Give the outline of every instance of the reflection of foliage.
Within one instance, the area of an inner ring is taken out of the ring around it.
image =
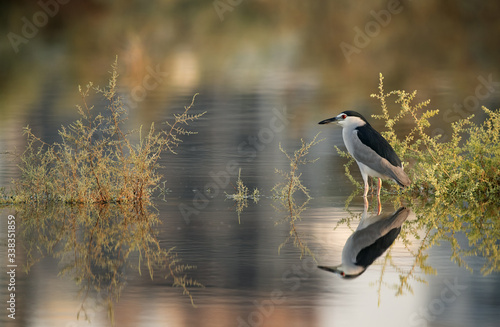
[[[427,263],[428,251],[434,246],[446,242],[451,246],[450,260],[472,272],[472,269],[467,262],[467,257],[481,257],[485,260],[480,272],[485,275],[495,272],[500,272],[500,245],[498,241],[500,237],[500,222],[497,218],[500,214],[500,208],[495,205],[471,204],[467,207],[455,206],[446,206],[438,201],[429,201],[421,199],[411,199],[411,205],[417,219],[404,221],[398,239],[413,259],[413,263],[407,267],[402,267],[392,258],[392,246],[380,260],[382,267],[380,278],[370,285],[376,285],[380,303],[382,285],[395,291],[395,295],[402,295],[408,292],[413,294],[412,282],[427,283],[421,274],[430,275],[439,273]],[[384,281],[384,277],[387,267],[391,267],[399,276],[399,283],[391,284]],[[349,224],[360,216],[351,212],[351,217],[345,219],[343,223]],[[393,200],[398,204],[400,199]]]
[[[466,257],[483,257],[485,261],[481,269],[481,273],[485,275],[495,272],[500,272],[500,244],[497,239],[500,239],[500,221],[498,218],[500,214],[500,210],[497,204],[486,205],[474,203],[470,203],[467,207],[459,206],[446,206],[437,201],[419,203],[415,203],[419,200],[414,200],[414,206],[419,221],[422,220],[422,225],[430,228],[434,228],[430,241],[430,245],[439,243],[445,241],[449,243],[451,247],[451,260],[471,271],[473,270],[467,263]],[[459,243],[467,241],[468,246]]]
[[[85,314],[85,303],[90,293],[104,294],[107,299],[109,316],[113,322],[113,303],[117,302],[125,283],[126,274],[125,270],[130,267],[135,267],[141,274],[141,267],[146,266],[152,280],[155,272],[166,279],[172,279],[172,286],[181,287],[193,303],[193,299],[188,287],[203,285],[187,276],[186,272],[195,267],[183,264],[172,248],[166,249],[161,248],[153,227],[160,222],[157,215],[131,205],[57,206],[49,204],[45,206],[21,206],[18,213],[25,218],[22,228],[27,244],[27,271],[42,257],[49,254],[60,260],[61,267],[60,274],[73,277],[79,287],[82,298],[81,312]],[[139,255],[138,263],[133,265],[130,258],[131,255]]]
[[[338,220],[334,229],[335,230],[340,226],[345,224],[353,233],[355,229],[352,225],[353,220],[354,221],[358,221],[362,218],[362,213],[356,213],[351,210],[349,206],[350,204],[359,193],[362,188],[356,188],[358,189],[354,189],[354,190],[346,200],[344,209],[349,215]]]
[[[61,139],[59,143],[48,144],[36,136],[29,127],[24,128],[28,140],[26,149],[20,157],[21,178],[15,182],[15,195],[4,199],[15,202],[32,202],[61,201],[65,203],[135,203],[148,204],[152,192],[159,185],[161,176],[157,171],[159,158],[163,152],[174,153],[181,141],[180,136],[196,133],[185,129],[185,125],[201,117],[204,113],[193,115],[188,114],[195,100],[180,114],[175,114],[173,123],[166,122],[167,129],[158,131],[152,123],[148,132],[143,136],[142,128],[137,131],[127,131],[122,128],[127,118],[126,108],[117,92],[117,61],[113,64],[109,85],[105,88],[95,88],[90,82],[84,90],[80,89],[83,105],[77,107],[80,118],[68,126],[62,126],[58,133]],[[102,96],[107,104],[102,113],[95,113],[93,106],[88,105],[87,99],[91,90]],[[140,140],[137,144],[131,143],[131,138],[135,134]]]
[[[392,246],[386,253],[382,261],[382,267],[379,279],[371,285],[377,285],[378,303],[380,306],[382,285],[395,291],[396,296],[404,295],[406,291],[413,294],[412,282],[427,283],[418,273],[431,274],[436,274],[436,271],[426,262],[428,257],[426,252],[432,245],[433,240],[430,236],[430,229],[424,227],[425,233],[423,237],[420,236],[422,228],[419,221],[406,221],[402,226],[401,231],[398,237],[399,241],[403,243],[405,248],[413,259],[412,265],[407,268],[402,268],[399,264],[395,262],[392,256]],[[391,267],[399,276],[399,283],[390,284],[383,280],[387,267]],[[416,247],[416,251],[412,248]]]
[[[236,211],[238,215],[238,220],[241,224],[240,216],[243,211],[248,205],[248,199],[252,199],[257,204],[260,198],[260,194],[259,189],[255,188],[252,194],[249,195],[249,191],[247,186],[243,182],[241,178],[241,167],[239,170],[237,183],[236,186],[236,193],[230,194],[225,193],[226,198],[236,200]]]
[[[314,259],[314,255],[305,242],[300,236],[297,230],[295,222],[300,219],[301,213],[305,210],[310,198],[308,189],[303,185],[300,179],[301,175],[298,171],[298,166],[314,162],[318,159],[311,160],[304,158],[308,155],[311,148],[323,140],[317,140],[318,135],[316,135],[311,142],[307,143],[301,139],[301,148],[295,151],[292,157],[280,145],[279,148],[286,156],[290,163],[290,171],[286,172],[282,170],[276,169],[276,172],[282,176],[283,181],[276,184],[272,190],[275,199],[279,201],[280,209],[287,212],[287,217],[282,221],[288,221],[290,225],[290,231],[289,235],[279,247],[278,251],[293,238],[293,244],[301,250],[301,257],[306,254],[311,255]],[[307,197],[299,206],[295,201],[294,194],[299,191]]]

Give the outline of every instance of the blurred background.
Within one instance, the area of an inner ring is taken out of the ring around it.
[[[141,84],[149,69],[157,67],[164,75],[161,85],[151,92],[167,101],[181,89],[188,93],[201,92],[206,94],[251,93],[256,89],[285,89],[284,102],[295,97],[304,99],[301,108],[289,108],[309,116],[318,113],[329,116],[346,107],[357,107],[370,103],[369,94],[376,91],[379,73],[384,73],[387,90],[398,89],[419,90],[421,98],[431,98],[442,111],[474,94],[480,76],[492,75],[494,82],[500,81],[498,62],[500,25],[498,21],[499,3],[495,1],[373,1],[369,3],[358,1],[236,1],[129,1],[125,3],[103,0],[77,1],[7,1],[1,3],[1,28],[3,36],[0,43],[1,109],[4,114],[19,100],[37,102],[48,92],[74,92],[77,86],[90,80],[103,83],[112,62],[118,56],[123,86],[134,87]],[[54,111],[69,107],[64,97],[52,98]],[[145,116],[153,108],[141,102],[141,110]],[[481,103],[496,108],[497,97]],[[153,97],[149,93],[143,102],[151,101]]]
[[[81,103],[78,86],[107,84],[112,63],[118,57],[119,87],[131,119],[127,123],[130,129],[163,121],[190,103],[194,93],[198,93],[192,113],[208,112],[193,128],[200,133],[185,140],[177,156],[164,159],[166,182],[171,193],[158,206],[160,217],[159,237],[165,249],[174,245],[187,263],[199,266],[193,276],[208,287],[195,292],[196,309],[165,281],[153,281],[131,269],[116,312],[117,326],[194,326],[322,326],[364,324],[392,326],[471,326],[480,321],[483,326],[494,326],[498,320],[498,274],[482,278],[451,263],[448,245],[432,247],[430,263],[438,272],[438,278],[419,272],[431,284],[416,283],[414,293],[395,297],[393,283],[399,284],[401,269],[414,270],[413,248],[397,240],[391,256],[398,266],[386,269],[379,262],[357,280],[347,282],[306,265],[292,246],[278,255],[277,248],[289,233],[287,226],[274,227],[280,215],[264,200],[245,210],[239,224],[232,202],[225,201],[223,191],[232,193],[237,175],[227,169],[228,162],[236,162],[250,191],[257,186],[267,197],[278,178],[273,168],[289,166],[277,144],[293,152],[304,138],[309,140],[320,131],[325,139],[311,154],[322,159],[305,169],[302,178],[316,201],[305,215],[303,227],[312,240],[325,239],[320,248],[327,252],[320,257],[327,264],[338,264],[343,245],[354,229],[349,226],[333,229],[346,215],[344,204],[353,187],[343,175],[344,160],[339,158],[332,145],[343,146],[339,127],[318,127],[317,122],[351,108],[368,116],[380,112],[380,104],[369,95],[378,92],[379,73],[384,74],[385,90],[418,90],[417,100],[431,99],[430,109],[440,109],[440,114],[432,120],[434,132],[446,139],[451,123],[475,113],[479,122],[483,117],[480,105],[496,110],[500,105],[500,2],[457,0],[346,1],[252,0],[153,0],[149,1],[73,0],[3,0],[0,4],[0,152],[20,152],[25,143],[21,128],[29,124],[36,135],[49,142],[57,141],[57,129],[78,117],[74,106]],[[74,319],[81,303],[78,286],[69,278],[58,277],[60,262],[48,256],[27,275],[17,276],[24,301],[19,303],[19,326],[78,326],[84,322]],[[430,306],[456,279],[467,286],[463,297],[443,308]],[[8,186],[19,171],[12,157],[0,156],[0,186]],[[109,326],[107,303],[99,296],[94,297],[94,326]],[[282,292],[269,316],[259,310],[259,304],[268,302],[274,289]],[[196,212],[187,219],[178,211],[181,203],[196,207]],[[363,204],[359,197],[352,202],[352,210],[360,212]],[[209,199],[206,203],[195,202],[200,191]],[[373,121],[374,128],[383,130],[382,121]],[[404,121],[397,128],[402,135],[407,129]],[[479,269],[483,262],[480,258],[470,264]],[[391,113],[400,111],[397,105],[390,104]],[[277,117],[279,125],[269,125]],[[96,97],[91,103],[102,105]]]

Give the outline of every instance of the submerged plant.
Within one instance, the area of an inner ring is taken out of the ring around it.
[[[311,198],[309,194],[309,190],[302,184],[301,175],[298,170],[299,166],[309,163],[314,163],[318,159],[307,159],[306,157],[312,147],[324,139],[317,140],[318,133],[311,142],[306,142],[301,139],[301,148],[295,151],[293,156],[289,154],[279,145],[280,150],[289,159],[290,170],[286,172],[277,168],[275,172],[282,176],[283,180],[275,185],[272,190],[274,197],[279,203],[278,211],[283,211],[287,212],[286,217],[277,223],[287,221],[290,226],[290,231],[288,236],[278,249],[278,253],[292,238],[295,246],[299,248],[301,253],[300,258],[307,254],[315,260],[314,254],[310,249],[305,241],[301,238],[295,223],[301,219],[301,213],[305,210],[308,203]],[[295,193],[299,191],[307,198],[300,204],[296,204],[296,197]]]
[[[59,131],[60,141],[51,144],[47,143],[35,135],[29,126],[24,129],[24,133],[27,137],[27,147],[20,157],[21,178],[15,181],[13,196],[7,198],[14,202],[28,203],[54,201],[68,203],[134,203],[144,205],[148,204],[153,190],[157,188],[162,177],[158,172],[158,160],[163,153],[174,153],[181,141],[180,136],[197,133],[185,128],[189,123],[200,118],[205,112],[192,115],[188,111],[193,107],[195,96],[181,114],[174,114],[174,122],[165,122],[166,129],[157,130],[153,122],[145,134],[141,128],[132,131],[124,130],[124,124],[127,119],[127,114],[121,98],[117,93],[117,61],[113,64],[109,84],[104,88],[95,87],[90,82],[85,89],[79,88],[83,104],[77,107],[80,118],[67,126],[62,126]],[[89,105],[87,100],[92,90],[103,97],[107,104],[102,112],[96,112],[95,108]],[[135,145],[131,140],[133,136],[139,137],[139,142]]]
[[[261,196],[258,188],[255,188],[251,195],[249,194],[249,190],[247,186],[243,182],[241,178],[241,167],[238,173],[238,178],[236,184],[236,188],[235,186],[236,193],[232,194],[225,193],[227,199],[233,199],[236,203],[236,211],[238,215],[238,222],[241,223],[241,214],[244,209],[248,207],[248,199],[252,199],[254,203],[258,203]]]

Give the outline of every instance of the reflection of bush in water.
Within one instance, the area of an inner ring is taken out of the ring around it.
[[[77,108],[81,118],[59,130],[60,143],[48,144],[33,134],[29,127],[24,128],[28,139],[26,150],[20,155],[21,177],[13,182],[14,186],[8,195],[2,188],[2,203],[15,206],[23,220],[22,229],[27,248],[27,271],[44,256],[51,255],[60,260],[61,274],[71,276],[80,287],[83,298],[81,311],[85,312],[85,301],[91,292],[103,293],[108,303],[109,312],[113,320],[113,303],[118,300],[127,275],[125,271],[130,267],[138,269],[140,275],[145,266],[152,280],[155,273],[171,281],[173,286],[180,287],[193,303],[189,287],[203,285],[188,277],[186,272],[194,267],[182,263],[173,248],[167,249],[161,248],[154,228],[159,222],[157,214],[150,213],[152,192],[161,188],[158,161],[162,153],[174,153],[181,141],[180,136],[195,134],[184,127],[204,114],[188,115],[194,101],[180,114],[174,115],[173,122],[166,122],[166,129],[157,131],[152,123],[145,136],[140,128],[136,131],[126,131],[122,129],[127,117],[125,108],[117,92],[117,64],[115,60],[108,87],[95,89],[90,83],[84,91],[80,89],[83,105]],[[103,113],[95,113],[93,106],[87,105],[87,99],[91,90],[103,96],[107,104]],[[140,139],[138,145],[130,142],[134,134]],[[138,255],[137,263],[132,262],[130,255]]]
[[[172,286],[181,287],[193,304],[193,298],[188,288],[192,286],[202,287],[200,283],[188,277],[186,273],[195,267],[183,264],[173,248],[167,249],[162,248],[156,236],[155,228],[159,222],[158,215],[144,210],[138,210],[134,205],[94,205],[64,206],[49,204],[42,206],[18,206],[18,216],[23,217],[22,232],[26,241],[27,271],[45,256],[50,255],[60,260],[60,274],[73,277],[79,287],[83,297],[82,310],[88,296],[95,292],[108,299],[111,304],[118,301],[126,280],[128,268],[137,269],[140,275],[145,267],[152,280],[156,275],[163,279],[171,280]]]
[[[301,214],[307,207],[307,205],[311,198],[309,194],[309,190],[302,184],[301,175],[298,170],[299,166],[309,163],[314,163],[318,159],[308,159],[306,158],[311,148],[325,139],[317,140],[318,134],[309,142],[301,141],[301,148],[294,151],[293,155],[288,154],[279,144],[279,148],[289,161],[290,167],[289,171],[277,169],[274,171],[281,176],[282,181],[276,184],[272,190],[274,199],[278,203],[272,206],[279,212],[286,212],[286,216],[276,223],[288,222],[290,226],[290,231],[288,237],[281,244],[278,249],[278,253],[291,239],[293,243],[300,251],[300,259],[305,255],[310,255],[316,261],[315,255],[301,236],[297,229],[296,222],[301,220]],[[307,198],[299,205],[296,201],[298,197],[296,194],[298,191]]]

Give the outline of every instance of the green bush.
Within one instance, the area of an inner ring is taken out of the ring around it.
[[[3,198],[8,201],[21,203],[53,201],[68,203],[123,203],[148,204],[153,190],[159,187],[161,176],[158,172],[158,161],[162,153],[175,153],[175,149],[181,141],[179,136],[196,133],[185,128],[188,123],[200,118],[204,113],[193,115],[188,114],[193,105],[195,97],[181,114],[176,114],[172,123],[166,122],[166,129],[158,131],[153,123],[147,133],[143,134],[142,127],[133,131],[125,131],[122,126],[127,119],[127,115],[121,99],[117,92],[117,61],[114,62],[108,86],[104,88],[94,87],[90,82],[85,89],[79,88],[82,99],[82,106],[77,106],[80,119],[67,126],[62,126],[59,132],[61,141],[49,144],[37,137],[28,126],[24,130],[27,140],[27,148],[20,157],[21,178],[13,182],[15,186],[12,196]],[[94,107],[88,105],[87,99],[92,90],[103,97],[107,104],[102,113],[96,113]],[[130,139],[135,135],[139,138],[139,144],[133,144]]]
[[[413,183],[404,193],[410,197],[421,196],[438,199],[443,204],[449,204],[478,202],[485,204],[500,204],[500,113],[481,107],[487,115],[486,120],[479,126],[472,121],[473,116],[458,121],[452,124],[452,133],[451,140],[447,142],[440,141],[441,135],[431,136],[428,130],[431,126],[429,119],[437,115],[439,111],[426,109],[430,102],[429,100],[413,104],[417,91],[409,93],[403,90],[396,90],[385,93],[383,86],[383,77],[380,73],[379,93],[370,95],[380,101],[382,114],[372,115],[373,118],[384,120],[386,129],[382,134],[391,144],[402,160],[406,171]],[[394,128],[396,124],[408,116],[413,122],[413,127],[402,138],[397,135]],[[400,107],[396,115],[390,116],[387,103],[390,98],[395,98],[394,103]],[[346,174],[355,183],[349,171],[349,165],[353,163],[353,159],[346,164]],[[338,150],[342,155],[347,156],[345,152]]]

